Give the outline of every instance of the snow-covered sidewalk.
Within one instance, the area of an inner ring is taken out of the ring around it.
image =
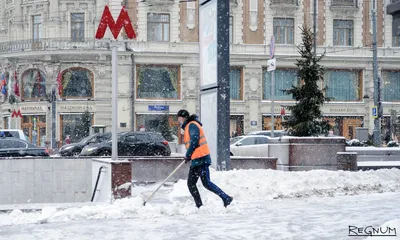
[[[228,209],[217,206],[207,206],[198,210],[193,207],[188,212],[189,206],[185,205],[156,204],[148,208],[146,207],[136,213],[125,210],[125,219],[107,219],[106,212],[101,218],[101,209],[96,209],[99,220],[84,220],[88,210],[82,209],[80,217],[77,211],[66,211],[58,217],[58,222],[43,224],[14,225],[0,227],[0,239],[9,240],[53,239],[83,240],[104,239],[138,239],[144,240],[215,239],[305,239],[366,239],[358,237],[349,237],[349,225],[361,227],[373,226],[378,227],[393,219],[399,218],[400,214],[398,207],[400,203],[400,193],[382,193],[366,195],[316,198],[282,199],[266,202],[240,202]],[[175,210],[179,207],[186,206],[186,212]],[[384,237],[383,239],[400,239],[396,238]],[[77,220],[73,220],[72,215],[74,215]],[[104,211],[109,211],[105,206]],[[400,229],[399,223],[396,230]],[[119,215],[120,211],[114,213]],[[400,223],[400,219],[396,222]]]
[[[157,186],[145,187],[135,187],[133,190],[136,197],[116,201],[112,204],[103,204],[74,207],[63,210],[57,210],[53,207],[44,208],[42,212],[26,213],[16,210],[9,214],[0,214],[0,239],[152,239],[306,239],[352,239],[348,235],[350,225],[361,227],[371,226],[378,227],[391,220],[396,224],[400,222],[400,209],[400,169],[359,172],[328,171],[286,172],[267,170],[246,170],[223,172],[211,172],[211,179],[235,199],[233,204],[226,209],[222,206],[222,202],[218,197],[199,186],[205,205],[199,209],[195,208],[184,181],[162,188],[144,208],[143,201]],[[397,230],[400,239],[400,225]]]

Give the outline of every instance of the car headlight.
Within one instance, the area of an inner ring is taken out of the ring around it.
[[[61,150],[69,150],[75,147],[73,146],[68,146],[66,147],[65,147]]]
[[[90,148],[85,148],[85,152],[91,152],[97,148],[94,147],[88,147]]]

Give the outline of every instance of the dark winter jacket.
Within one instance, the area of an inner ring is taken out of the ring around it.
[[[187,149],[186,154],[186,159],[190,159],[193,153],[193,152],[198,146],[199,141],[200,137],[200,131],[198,127],[194,124],[190,124],[189,126],[190,142],[189,148]],[[191,167],[195,167],[205,164],[211,165],[211,158],[210,154],[200,158],[193,159],[191,162]],[[193,114],[183,123],[182,128],[183,129],[185,129],[188,124],[192,121],[196,121],[198,123],[202,126],[202,123],[199,121],[197,116]]]

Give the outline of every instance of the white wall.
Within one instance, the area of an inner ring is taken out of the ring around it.
[[[83,202],[90,201],[91,195],[91,185],[92,171],[90,159],[0,159],[0,204],[46,203]]]

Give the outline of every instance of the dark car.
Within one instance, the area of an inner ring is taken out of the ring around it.
[[[22,140],[18,138],[10,138],[6,137],[8,138],[0,138],[0,157],[19,157],[34,156],[32,157],[39,156],[48,157],[49,153],[47,149],[43,147],[37,147],[31,144],[24,140]]]
[[[118,134],[118,156],[170,156],[171,152],[168,142],[165,139],[160,133],[150,132],[124,132]],[[90,145],[85,147],[81,152],[81,156],[111,156],[112,143],[110,139],[109,141],[98,144]]]
[[[87,137],[76,143],[68,144],[63,146],[59,151],[60,155],[63,156],[78,156],[81,152],[84,147],[88,145],[95,144],[110,140],[111,138],[111,133],[101,133],[103,134],[98,133],[100,134],[95,134]]]

